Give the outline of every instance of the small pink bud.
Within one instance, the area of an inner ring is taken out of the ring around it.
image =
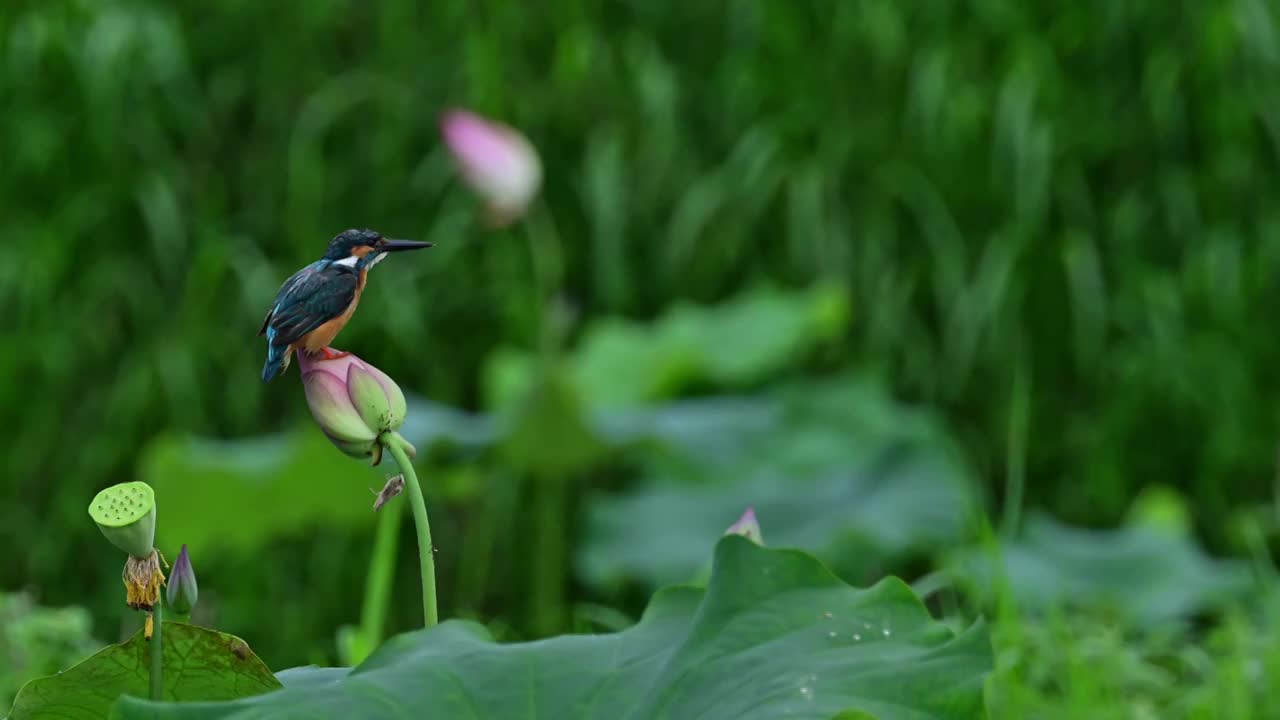
[[[406,400],[400,388],[384,373],[350,353],[333,359],[310,358],[304,353],[299,353],[299,367],[311,413],[325,435],[343,452],[354,457],[378,457],[378,437],[383,433],[397,431],[403,423],[407,412]]]
[[[541,164],[535,148],[521,133],[507,126],[461,109],[453,109],[443,114],[440,124],[444,140],[467,184],[485,200],[489,218],[497,226],[507,225],[522,216],[539,189],[542,178]]]
[[[186,544],[183,544],[172,568],[167,587],[167,600],[169,607],[179,614],[189,614],[197,602],[198,590],[196,579],[190,560]]]
[[[741,517],[726,530],[725,534],[737,534],[745,537],[757,544],[763,546],[763,540],[760,526],[755,515],[753,507],[748,507]]]

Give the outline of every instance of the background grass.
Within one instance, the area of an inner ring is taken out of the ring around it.
[[[978,486],[979,507],[1013,534],[1021,507],[1040,508],[1075,526],[1116,526],[1145,486],[1174,488],[1192,534],[1215,553],[1245,556],[1268,569],[1276,471],[1277,304],[1280,255],[1280,22],[1264,1],[1046,3],[1005,0],[675,3],[557,0],[539,4],[400,0],[279,4],[232,2],[16,2],[0,6],[0,238],[0,304],[9,323],[0,362],[0,422],[7,431],[0,489],[0,544],[13,549],[0,568],[0,588],[31,591],[44,606],[86,605],[101,639],[120,633],[119,580],[82,508],[97,488],[133,478],[156,438],[244,438],[310,429],[295,379],[264,386],[256,379],[263,349],[253,334],[278,283],[350,225],[438,242],[429,256],[384,265],[340,344],[372,359],[408,389],[452,407],[501,412],[502,357],[539,349],[550,312],[567,348],[579,348],[593,323],[610,317],[649,322],[681,302],[718,304],[759,288],[839,287],[850,320],[790,361],[738,382],[695,377],[647,399],[737,391],[850,370],[877,376],[897,400],[935,408]],[[572,607],[607,599],[634,614],[646,593],[632,587],[601,596],[570,570],[593,497],[631,488],[639,462],[619,457],[558,467],[567,484],[546,499],[536,461],[498,452],[477,463],[466,449],[444,452],[434,490],[447,579],[458,592],[450,611],[501,623],[517,638],[582,627]],[[1028,717],[1027,703],[1073,708],[1128,697],[1120,717],[1269,717],[1250,687],[1276,672],[1266,611],[1244,606],[1157,641],[1108,624],[1080,633],[1074,619],[1004,620],[1006,717]],[[272,666],[335,659],[332,629],[356,618],[372,529],[369,523],[338,527],[302,523],[241,554],[193,553],[215,618],[254,643]],[[460,103],[521,127],[542,152],[547,180],[537,224],[497,233],[482,230],[438,140],[437,114]],[[276,628],[259,613],[264,601],[296,609]],[[553,588],[530,592],[529,566],[558,578]],[[918,575],[933,565],[921,558],[880,569]],[[766,337],[773,325],[748,321],[747,339]],[[541,445],[576,448],[572,434]],[[412,623],[410,601],[391,625]],[[541,425],[564,426],[564,407]],[[605,378],[634,374],[621,362]]]

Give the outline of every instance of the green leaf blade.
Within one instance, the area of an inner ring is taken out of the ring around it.
[[[712,579],[690,636],[655,683],[651,702],[634,710],[628,717],[829,717],[848,709],[868,710],[878,717],[925,718],[981,717],[982,673],[970,673],[971,666],[991,666],[991,650],[982,626],[975,626],[958,638],[932,620],[924,606],[902,581],[888,577],[867,590],[850,590],[826,568],[797,550],[764,551],[742,538],[729,537],[718,545]],[[936,688],[943,674],[949,676],[948,691],[940,694]],[[903,714],[903,705],[924,704]]]
[[[946,568],[976,600],[991,607],[1006,589],[1022,610],[1037,613],[1052,612],[1055,608],[1070,607],[1115,617],[1135,627],[1148,628],[1218,608],[1248,593],[1254,584],[1246,565],[1238,560],[1211,558],[1189,538],[1141,525],[1108,530],[1072,527],[1041,513],[1031,513],[1019,538],[1003,544],[961,549],[947,554]]]
[[[474,718],[484,720],[552,717],[597,720],[730,717],[746,720],[783,717],[832,717],[842,712],[859,711],[884,720],[960,720],[983,717],[982,684],[993,663],[986,628],[980,623],[957,636],[931,618],[919,599],[899,580],[889,578],[866,590],[847,587],[818,561],[802,552],[762,548],[734,535],[717,544],[712,576],[706,591],[687,585],[660,590],[637,625],[613,634],[564,636],[537,642],[499,645],[478,625],[456,621],[391,639],[349,674],[229,703],[166,705],[124,697],[115,708],[120,720],[194,718],[202,720],[297,717],[320,718]]]
[[[98,720],[107,716],[114,702],[122,695],[147,695],[149,684],[149,642],[140,631],[124,643],[107,647],[64,672],[28,682],[20,691],[9,716],[10,720],[32,720],[47,718]],[[164,622],[165,697],[171,700],[231,700],[268,692],[282,687],[265,665],[240,638],[205,628],[181,623]]]

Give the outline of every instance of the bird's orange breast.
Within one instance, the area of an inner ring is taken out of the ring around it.
[[[334,339],[345,326],[352,316],[360,300],[367,278],[367,270],[362,270],[353,298],[344,312],[338,316],[322,324],[303,337],[295,346],[310,353],[316,353],[331,345]]]

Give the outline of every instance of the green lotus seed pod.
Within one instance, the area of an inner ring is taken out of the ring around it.
[[[153,550],[155,525],[155,502],[153,489],[144,482],[129,482],[116,485],[100,491],[89,505],[89,514],[107,539],[132,557],[148,557]]]

